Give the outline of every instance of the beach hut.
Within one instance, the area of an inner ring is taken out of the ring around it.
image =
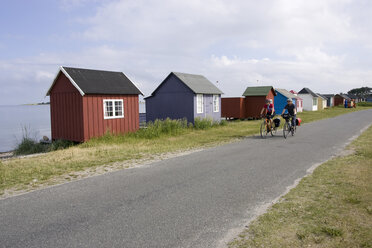
[[[321,95],[327,99],[327,107],[333,107],[334,105],[334,94],[323,94]]]
[[[245,107],[245,98],[239,97],[230,97],[228,98],[221,98],[221,116],[227,119],[244,119],[246,118]]]
[[[344,94],[336,94],[334,97],[334,106],[336,106],[343,105],[344,107],[345,101],[347,102],[350,102],[351,99],[346,95]]]
[[[121,72],[105,71],[66,67],[61,66],[46,95],[50,97],[51,123],[51,128],[52,140],[63,139],[78,142],[83,142],[88,140],[93,137],[101,136],[107,132],[116,133],[123,133],[135,131],[139,129],[139,104],[138,97],[141,92],[126,75]]]
[[[154,121],[157,119],[164,119],[168,118],[175,119],[181,119],[186,118],[188,122],[194,123],[195,118],[209,118],[215,121],[221,121],[221,94],[224,93],[202,75],[198,75],[175,72],[171,72],[155,90],[151,95],[145,98],[146,102],[146,121]]]
[[[295,95],[284,89],[280,89],[276,88],[275,91],[277,95],[274,97],[275,101],[274,107],[276,111],[277,114],[283,113],[282,112],[287,103],[287,99],[292,99],[293,104],[296,106],[297,111],[298,111],[297,107],[297,103],[298,99]]]
[[[307,111],[317,111],[318,109],[318,95],[316,94],[308,88],[304,88],[300,91],[299,91],[297,95],[303,99],[303,109]]]
[[[291,90],[290,93],[294,94],[296,96],[297,100],[296,102],[297,112],[303,112],[303,100],[302,98],[298,96],[298,92],[297,92],[293,90]]]
[[[318,110],[322,110],[327,107],[327,98],[318,93],[316,93],[318,96]]]
[[[265,104],[265,100],[268,99],[272,99],[275,106],[274,96],[275,97],[276,96],[276,92],[272,86],[257,86],[253,87],[247,87],[243,95],[245,98],[245,114],[246,118],[258,118],[260,117],[260,113],[262,109]]]

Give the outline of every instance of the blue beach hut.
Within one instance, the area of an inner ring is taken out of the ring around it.
[[[297,96],[284,89],[280,89],[276,88],[275,90],[277,94],[274,98],[274,107],[277,114],[281,114],[283,110],[287,103],[287,99],[289,98],[292,99],[293,103],[296,107],[297,105]]]
[[[195,118],[209,118],[215,121],[221,121],[221,94],[224,93],[202,75],[189,74],[176,72],[171,72],[155,90],[151,95],[145,98],[146,102],[146,121],[154,121],[157,119],[164,119],[168,118],[173,119],[181,119],[186,118],[188,122],[194,123]]]

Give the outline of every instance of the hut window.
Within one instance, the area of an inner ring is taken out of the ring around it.
[[[213,111],[215,112],[219,112],[219,99],[218,95],[213,95]]]
[[[317,98],[313,98],[313,106],[316,106],[317,104]]]
[[[197,94],[197,113],[203,113],[203,104],[204,106],[203,99],[203,94]]]
[[[104,110],[104,119],[121,118],[125,117],[124,116],[123,105],[123,100],[121,99],[117,100],[113,99],[108,99],[110,100],[103,100]]]

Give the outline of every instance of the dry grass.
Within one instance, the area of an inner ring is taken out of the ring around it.
[[[355,151],[352,155],[336,158],[318,167],[311,176],[304,178],[297,187],[293,189],[286,195],[266,213],[253,222],[236,240],[231,243],[229,247],[349,247],[372,247],[372,126],[349,146]]]
[[[69,180],[76,177],[76,175],[88,169],[93,170],[104,165],[109,167],[119,162],[120,166],[116,166],[117,169],[126,168],[136,160],[142,161],[151,159],[162,154],[180,152],[200,148],[214,146],[258,133],[261,121],[235,121],[223,126],[219,126],[204,130],[187,129],[181,130],[175,134],[161,135],[155,138],[139,138],[134,135],[114,136],[106,136],[101,138],[95,139],[83,144],[63,150],[59,150],[51,152],[35,157],[17,158],[0,161],[0,195],[4,194],[5,190],[11,189],[16,190],[31,189],[39,186],[43,184],[54,184],[62,179]],[[324,111],[304,113],[299,115],[304,122],[308,122],[324,118],[355,111],[354,109],[333,108]]]

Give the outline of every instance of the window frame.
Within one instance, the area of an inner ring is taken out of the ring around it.
[[[219,102],[219,95],[214,94],[212,97],[213,99],[212,98],[213,106],[213,112],[218,112],[220,111]],[[216,101],[215,99],[216,97]]]
[[[111,119],[124,118],[124,100],[122,99],[103,99],[103,113],[104,119]],[[107,111],[106,110],[106,104],[107,102],[111,102],[112,104],[113,110],[112,108],[113,114],[112,116],[106,116]],[[115,103],[117,102],[121,102],[122,112],[122,114],[120,115],[116,115],[116,107]]]
[[[196,94],[196,110],[197,114],[201,114],[204,113],[204,95],[202,94]],[[201,100],[201,103],[199,103],[199,96]]]
[[[318,104],[318,99],[317,98],[313,98],[313,106],[317,106]],[[314,105],[314,103],[315,103],[315,104]]]

